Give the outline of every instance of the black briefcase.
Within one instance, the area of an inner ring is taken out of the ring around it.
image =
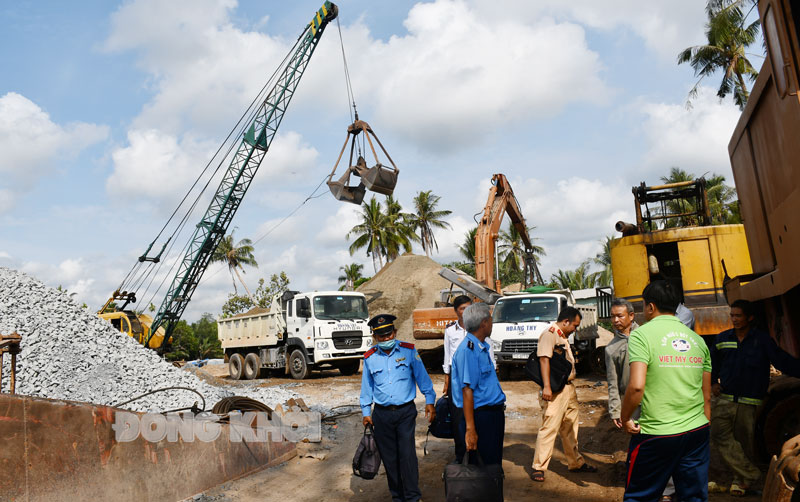
[[[484,465],[478,451],[467,451],[461,463],[453,462],[446,465],[443,475],[445,487],[446,502],[503,502],[503,480],[504,476],[502,466],[497,464]],[[478,465],[469,464],[469,458],[473,454],[477,460]]]
[[[550,386],[553,393],[561,391],[565,386],[572,371],[573,366],[566,356],[566,350],[561,346],[556,346],[550,361]],[[531,379],[541,387],[543,387],[539,358],[535,352],[530,354],[525,366],[525,372]]]

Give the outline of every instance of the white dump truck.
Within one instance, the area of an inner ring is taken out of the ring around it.
[[[368,324],[368,312],[365,295],[357,292],[330,291],[308,293],[288,292],[274,299],[270,309],[254,309],[246,313],[227,318],[218,319],[218,333],[232,379],[255,379],[263,368],[273,370],[283,370],[297,380],[306,378],[312,369],[338,368],[343,375],[351,375],[358,372],[361,358],[370,347],[372,340]]]
[[[524,365],[530,354],[536,351],[539,337],[557,318],[560,311],[567,306],[577,307],[583,316],[578,330],[568,337],[577,363],[590,362],[596,346],[596,340],[599,336],[597,328],[597,307],[593,305],[581,305],[576,303],[570,290],[554,290],[543,293],[522,293],[505,295],[496,301],[493,312],[493,326],[491,336],[495,358],[500,375],[506,377],[511,365]]]

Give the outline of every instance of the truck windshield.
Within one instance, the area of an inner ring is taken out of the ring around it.
[[[558,304],[557,299],[552,297],[532,298],[509,298],[501,299],[496,302],[493,314],[493,323],[514,323],[540,321],[545,322],[551,322],[557,320],[558,310]]]
[[[314,299],[314,314],[317,319],[330,320],[345,320],[368,319],[368,314],[367,305],[365,299],[359,296],[331,295],[333,296],[316,296]]]

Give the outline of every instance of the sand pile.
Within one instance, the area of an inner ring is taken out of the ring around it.
[[[399,339],[412,342],[421,348],[432,348],[442,344],[441,340],[413,340],[412,310],[419,308],[433,308],[436,301],[440,300],[440,290],[450,288],[450,282],[438,275],[441,265],[427,257],[406,253],[385,266],[369,281],[356,289],[367,297],[370,315],[376,315],[380,313],[389,313],[398,317],[396,323]]]

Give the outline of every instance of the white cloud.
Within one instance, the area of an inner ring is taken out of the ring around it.
[[[577,102],[604,103],[610,94],[601,77],[602,67],[598,55],[587,47],[584,30],[576,24],[555,22],[547,18],[529,22],[510,16],[499,19],[487,19],[470,5],[459,1],[439,0],[432,3],[418,3],[410,11],[404,24],[409,34],[392,37],[386,42],[373,39],[365,27],[356,25],[345,31],[349,46],[360,48],[358,52],[349,56],[348,61],[359,98],[374,105],[375,122],[421,147],[435,151],[446,151],[465,146],[477,146],[498,127],[507,127],[520,122],[539,121],[556,115],[568,104]]]
[[[369,119],[425,148],[440,151],[476,144],[494,127],[556,116],[569,102],[603,103],[610,94],[600,76],[602,69],[598,54],[588,49],[583,29],[576,24],[543,19],[527,22],[511,16],[489,21],[467,3],[450,0],[439,0],[413,6],[404,22],[409,34],[391,37],[387,42],[375,39],[360,21],[343,29],[357,99],[373,112]],[[156,93],[134,122],[134,128],[158,128],[173,134],[188,126],[207,132],[219,132],[222,124],[232,123],[264,79],[264,68],[273,69],[290,47],[290,41],[236,27],[229,18],[235,2],[191,2],[181,7],[174,1],[168,8],[155,0],[139,0],[125,5],[113,15],[112,32],[105,44],[108,51],[136,50],[142,67],[151,75]],[[320,96],[345,96],[339,49],[332,32],[319,47],[298,94],[299,108],[320,113]],[[344,100],[323,99],[330,110],[343,111]],[[160,14],[153,20],[152,11]]]
[[[704,39],[703,31],[706,20],[705,3],[694,0],[675,0],[668,2],[643,2],[636,0],[608,0],[604,2],[598,2],[594,0],[573,0],[566,2],[559,0],[542,0],[535,2],[520,0],[474,0],[475,4],[482,16],[492,18],[512,15],[525,19],[534,19],[549,15],[559,18],[572,20],[589,27],[607,32],[619,32],[621,28],[627,29],[642,39],[649,48],[665,61],[674,61],[678,53],[688,46],[702,43]],[[633,43],[622,38],[624,43]]]
[[[48,114],[36,104],[20,94],[9,92],[0,98],[0,182],[0,213],[10,210],[20,194],[31,190],[38,180],[54,171],[59,162],[74,156],[87,147],[105,139],[108,134],[108,127],[79,122],[62,125],[54,123]]]
[[[712,89],[703,86],[689,109],[683,104],[642,102],[638,107],[639,113],[643,115],[642,132],[649,146],[643,162],[647,175],[653,178],[666,174],[672,166],[679,167],[698,176],[708,173],[723,174],[731,184],[732,178],[727,146],[740,115],[738,108],[728,99],[721,102]]]
[[[315,237],[315,241],[327,247],[338,246],[348,247],[352,243],[353,239],[347,240],[346,235],[355,225],[359,224],[361,211],[360,206],[346,203],[342,203],[337,209],[335,214],[330,215],[325,218],[323,225]]]

